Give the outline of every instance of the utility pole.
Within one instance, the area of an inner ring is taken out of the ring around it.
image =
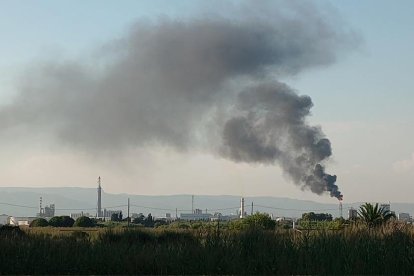
[[[176,221],[178,218],[178,209],[176,207],[175,211],[176,215]]]

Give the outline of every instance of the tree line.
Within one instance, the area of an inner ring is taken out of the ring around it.
[[[48,222],[45,218],[38,218],[34,220],[30,223],[29,227],[45,227],[49,226],[56,227],[93,227],[96,225],[96,221],[93,220],[88,217],[84,216],[80,217],[75,220],[72,218],[68,216],[54,216],[56,217],[52,217]]]
[[[346,221],[342,218],[333,219],[332,214],[310,212],[302,214],[302,216],[298,221],[298,225],[305,228],[341,228],[345,223],[356,222],[360,222],[365,224],[370,228],[380,226],[384,224],[395,217],[395,214],[377,204],[364,203],[358,211],[358,217],[351,220],[353,221]],[[75,220],[68,216],[55,216],[48,221],[43,218],[38,218],[32,221],[29,227],[44,227],[48,226],[57,227],[91,227],[98,226],[100,222],[98,220],[83,216]],[[231,222],[230,228],[237,229],[243,229],[252,227],[269,230],[274,229],[278,224],[267,214],[261,213],[257,213],[240,220]],[[150,228],[166,226],[170,223],[168,221],[156,219],[149,213],[146,218],[143,214],[133,219],[129,218],[123,218],[122,213],[117,213],[111,215],[111,221],[120,222],[128,222]]]

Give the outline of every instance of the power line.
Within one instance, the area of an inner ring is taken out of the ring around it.
[[[31,206],[21,205],[8,203],[0,202],[0,205],[4,205],[16,207],[26,208],[33,209],[37,209],[40,207],[35,206]]]
[[[4,202],[0,202],[0,205],[4,205],[8,206],[24,208],[33,209],[39,209],[39,207],[37,206],[31,206],[15,204]],[[55,208],[55,210],[96,210],[96,208]],[[125,207],[128,205],[119,205],[115,206],[111,206],[105,207],[107,209],[112,208],[116,208]]]
[[[175,209],[162,208],[154,207],[144,206],[140,205],[130,204],[130,206],[139,207],[137,208],[151,209],[156,210],[171,211],[175,211]],[[184,211],[182,210],[177,210],[180,211]]]
[[[89,210],[96,210],[96,208],[55,208],[55,210],[66,211],[75,211],[80,210],[78,211]]]
[[[130,206],[138,207],[139,208],[150,209],[157,210],[168,211],[172,211],[189,212],[193,210],[187,209],[165,208],[154,207],[139,205],[134,204],[130,204]],[[237,206],[235,207],[220,208],[212,209],[208,209],[211,211],[220,211],[225,210],[236,209],[239,207]]]
[[[224,210],[237,209],[240,207],[238,206],[234,207],[222,208],[214,209],[210,209],[210,211],[220,211]]]
[[[55,208],[55,210],[95,210],[98,208],[94,207],[96,208]],[[114,206],[102,207],[105,209],[116,208],[127,207],[127,205],[117,205],[119,206]]]

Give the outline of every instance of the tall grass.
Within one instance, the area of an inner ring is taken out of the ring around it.
[[[218,233],[215,229],[180,230],[162,229],[101,229],[95,232],[78,229],[72,232],[49,229],[36,231],[0,231],[0,273],[5,274],[414,274],[414,231],[411,226],[390,224],[382,228],[370,229],[360,226],[355,226],[336,231],[324,230],[305,230],[301,232],[290,230],[265,231],[252,229],[242,231],[222,230]]]

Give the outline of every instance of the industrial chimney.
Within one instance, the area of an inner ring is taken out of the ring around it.
[[[101,178],[99,175],[98,180],[98,186],[97,191],[98,195],[97,210],[97,218],[102,217],[102,212],[101,208],[102,210],[101,201],[101,190],[102,192],[101,183]]]
[[[240,204],[241,205],[240,208],[240,218],[244,218],[245,211],[244,204],[244,199],[245,198],[241,197]]]

